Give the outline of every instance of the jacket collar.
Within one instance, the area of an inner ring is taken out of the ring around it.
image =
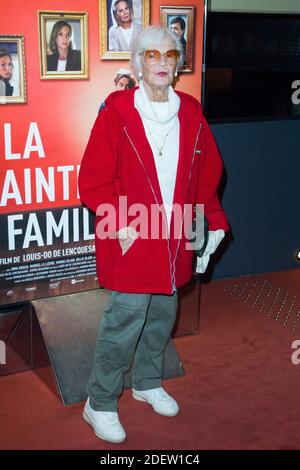
[[[154,160],[151,148],[145,133],[144,127],[138,111],[134,106],[134,93],[137,87],[127,91],[118,92],[114,92],[106,102],[111,101],[112,105],[116,107],[118,111],[123,117],[124,129],[140,161],[144,168],[150,185],[154,194],[155,202],[162,206],[163,202]],[[185,202],[188,183],[194,157],[195,145],[201,122],[201,114],[199,105],[199,112],[195,114],[195,109],[190,102],[192,98],[180,92],[176,92],[180,99],[180,106],[178,116],[180,125],[179,154],[177,174],[174,195],[174,202],[182,206]],[[116,99],[112,99],[117,94]]]

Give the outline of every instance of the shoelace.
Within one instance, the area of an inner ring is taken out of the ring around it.
[[[115,424],[119,423],[119,419],[117,413],[115,412],[103,412],[102,419],[103,417],[103,420],[110,424]]]
[[[166,401],[170,400],[170,398],[167,394],[162,388],[158,388],[155,392],[154,395],[154,400],[162,400]]]

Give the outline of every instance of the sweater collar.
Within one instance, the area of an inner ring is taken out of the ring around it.
[[[134,106],[138,111],[143,120],[147,120],[147,124],[150,128],[158,124],[165,128],[169,128],[174,124],[174,120],[177,118],[180,105],[180,99],[171,86],[168,87],[168,101],[163,105],[167,105],[167,110],[164,109],[166,112],[159,114],[159,110],[157,108],[149,99],[144,87],[143,81],[140,81],[140,85],[138,89],[134,92]]]

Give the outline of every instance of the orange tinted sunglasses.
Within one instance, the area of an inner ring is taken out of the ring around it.
[[[158,50],[153,49],[149,49],[142,52],[141,53],[144,57],[146,62],[150,65],[153,65],[160,62],[161,61],[161,57],[163,56],[166,62],[171,65],[176,64],[179,60],[180,56],[180,52],[178,50],[174,49],[169,50],[164,53],[163,53]]]

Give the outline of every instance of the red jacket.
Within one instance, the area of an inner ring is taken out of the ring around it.
[[[119,215],[119,195],[126,195],[128,199],[128,207],[135,203],[144,203],[149,209],[149,223],[151,218],[150,205],[163,203],[151,148],[146,137],[142,121],[138,112],[134,107],[134,89],[114,92],[107,98],[105,107],[99,114],[94,125],[82,162],[79,177],[79,188],[82,202],[95,213],[100,203],[112,203]],[[186,249],[186,238],[177,239],[172,236],[168,239],[161,237],[157,239],[136,239],[130,249],[122,256],[119,240],[108,238],[101,240],[96,237],[96,252],[97,268],[100,284],[108,289],[132,293],[153,293],[172,294],[174,284],[178,287],[188,282],[193,274],[193,251]],[[174,202],[181,205],[201,203],[205,205],[205,214],[208,220],[210,230],[224,229],[228,230],[228,223],[218,200],[217,189],[222,172],[222,162],[213,136],[203,115],[199,102],[191,96],[181,92],[176,92],[180,99],[179,117],[180,127],[179,156],[177,174],[174,193]],[[117,224],[117,230],[127,223]],[[96,224],[100,220],[97,215]]]

